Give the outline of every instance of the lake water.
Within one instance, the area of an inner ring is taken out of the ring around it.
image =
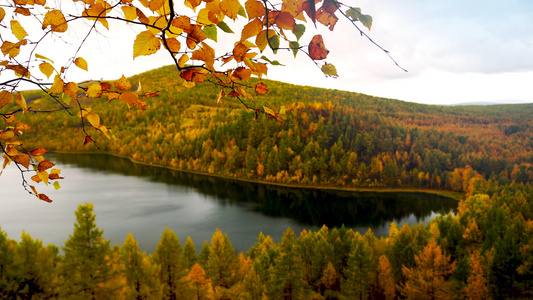
[[[18,240],[23,230],[47,244],[62,246],[72,232],[75,219],[74,212],[79,204],[89,202],[94,203],[97,227],[104,230],[104,237],[121,246],[129,231],[133,234],[142,249],[149,253],[153,252],[165,227],[174,230],[182,243],[191,235],[198,251],[205,240],[209,241],[217,227],[227,234],[234,247],[239,251],[247,251],[255,242],[260,232],[272,237],[279,242],[283,233],[289,226],[298,234],[304,229],[317,230],[324,224],[331,228],[344,225],[364,233],[371,227],[376,236],[387,235],[390,222],[414,224],[428,221],[440,214],[447,214],[456,210],[458,202],[444,197],[420,193],[386,193],[348,192],[280,187],[222,179],[135,164],[126,159],[100,154],[55,154],[48,159],[55,161],[65,179],[60,181],[62,188],[57,191],[50,187],[38,189],[55,201],[51,204],[41,201],[25,192],[22,187],[20,175],[14,166],[9,166],[0,177],[0,227],[10,238]]]

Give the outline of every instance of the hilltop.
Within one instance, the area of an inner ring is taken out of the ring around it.
[[[239,178],[288,184],[364,188],[408,188],[446,190],[465,192],[486,185],[488,180],[497,185],[512,182],[528,182],[533,179],[532,152],[533,104],[494,105],[488,106],[435,106],[374,97],[357,93],[294,85],[263,79],[268,88],[268,94],[248,100],[250,106],[261,108],[265,106],[279,113],[281,123],[262,114],[255,121],[255,111],[247,109],[234,98],[227,96],[217,103],[219,89],[211,83],[198,84],[192,90],[182,86],[183,80],[171,65],[134,76],[129,80],[133,83],[141,82],[143,91],[159,91],[158,97],[148,99],[145,112],[134,107],[129,109],[122,101],[92,100],[92,109],[100,115],[104,124],[112,129],[117,141],[109,141],[100,133],[87,128],[101,150],[149,164]],[[32,121],[39,133],[39,144],[56,151],[95,151],[94,145],[83,145],[84,138],[79,118],[57,113],[27,116],[47,122]],[[46,107],[46,101],[39,92],[27,93],[29,105]]]

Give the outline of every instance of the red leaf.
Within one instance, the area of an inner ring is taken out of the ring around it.
[[[83,145],[85,145],[91,142],[93,142],[93,140],[88,136],[86,136],[84,141]]]
[[[38,196],[40,200],[42,200],[46,202],[51,203],[52,201],[53,200],[49,199],[49,197],[44,194],[39,194]]]

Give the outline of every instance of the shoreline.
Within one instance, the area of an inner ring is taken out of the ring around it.
[[[442,190],[407,188],[369,188],[343,187],[320,185],[313,186],[309,185],[293,184],[275,182],[253,179],[234,177],[218,174],[214,174],[206,172],[186,170],[173,167],[155,164],[151,164],[135,160],[127,156],[116,154],[111,152],[103,151],[62,151],[50,150],[50,153],[67,154],[98,154],[109,155],[126,159],[135,164],[152,167],[163,168],[180,172],[230,180],[268,185],[291,188],[311,189],[318,190],[344,191],[351,192],[364,192],[387,193],[421,193],[435,195],[448,198],[459,201],[464,197],[464,193]]]

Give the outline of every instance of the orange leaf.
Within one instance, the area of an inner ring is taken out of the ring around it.
[[[91,142],[93,142],[93,141],[89,136],[85,136],[84,142],[83,145],[85,145]]]
[[[68,29],[68,25],[66,21],[62,12],[58,10],[51,10],[46,13],[45,16],[44,21],[43,19],[42,29],[44,29],[49,25],[51,26],[51,30],[55,32],[64,32]]]
[[[166,40],[167,48],[174,56],[180,51],[181,45],[179,41],[174,38],[167,38]]]
[[[249,48],[245,45],[242,43],[238,43],[233,50],[233,54],[234,58],[237,62],[241,62],[244,60],[246,53],[247,52]]]
[[[31,14],[30,10],[28,8],[18,7],[17,7],[14,12],[20,14],[24,15],[25,16],[30,16]],[[1,17],[0,20],[2,19]]]
[[[261,32],[263,27],[263,23],[262,21],[258,19],[254,19],[254,20],[245,25],[241,33],[241,41],[243,41],[249,38],[257,35]]]
[[[0,91],[0,109],[9,104],[13,103],[14,101],[15,100],[13,95],[9,92],[5,90],[1,90],[3,91]]]
[[[232,75],[232,76],[242,80],[247,80],[250,78],[251,74],[252,73],[250,69],[242,67],[237,67],[239,68],[236,68]]]
[[[38,166],[38,172],[43,172],[48,169],[54,166],[55,166],[55,164],[47,160],[44,160],[40,162]]]
[[[140,100],[135,92],[123,92],[119,99],[125,102],[128,106],[128,107],[135,106],[143,110],[146,108],[146,103],[144,100]]]
[[[108,97],[108,101],[113,101],[111,100],[117,99],[119,98],[121,94],[120,93],[111,91],[112,92],[107,92],[106,95]]]
[[[29,125],[23,122],[19,122],[15,127],[15,131],[24,130],[28,130],[33,128]]]
[[[190,23],[190,18],[186,16],[180,16],[171,21],[172,26],[183,29],[186,33],[188,33],[192,32],[193,27],[192,26]]]
[[[236,97],[240,96],[239,93],[238,93],[235,91],[231,91],[228,95],[232,97]]]
[[[309,55],[311,59],[316,60],[321,60],[326,58],[329,52],[325,47],[322,36],[320,35],[315,35],[312,39],[310,44],[309,45]]]
[[[101,82],[100,84],[102,91],[109,91],[111,88],[111,86],[109,82]]]
[[[328,12],[322,7],[317,11],[317,20],[323,25],[328,27],[330,31],[333,31],[338,19],[335,15]]]
[[[159,96],[158,92],[146,92],[141,96],[148,98],[152,97],[156,97]]]
[[[182,70],[179,76],[187,81],[192,81],[192,78],[194,74],[200,72],[196,69],[191,69]]]
[[[12,160],[22,165],[27,169],[29,168],[30,160],[30,156],[26,153],[22,153],[12,157]]]
[[[186,41],[188,48],[192,50],[192,49],[196,48],[196,45],[207,38],[207,35],[202,31],[201,26],[197,25],[192,25],[192,31],[187,35],[187,39]]]
[[[267,93],[268,91],[266,84],[262,83],[264,82],[259,82],[255,87],[255,92],[260,95],[263,95]]]
[[[4,131],[5,130],[0,130],[0,138],[6,140],[11,139],[15,137],[14,131],[10,130]]]
[[[47,150],[43,147],[39,147],[35,149],[30,152],[31,155],[34,156],[41,156],[47,152],[49,151]]]
[[[237,16],[240,9],[241,5],[238,0],[222,0],[220,3],[220,8],[225,15],[234,20],[235,20]]]
[[[122,77],[117,81],[114,84],[115,87],[120,90],[129,90],[133,87],[132,86],[130,82],[123,74]]]
[[[303,3],[303,9],[311,19],[314,22],[312,23],[316,23],[316,7],[315,0],[308,0]]]
[[[79,99],[78,98],[78,85],[74,82],[68,82],[64,87],[64,93],[71,98],[75,100]]]
[[[39,194],[39,199],[49,203],[53,202],[51,201],[53,200],[49,199],[49,197],[44,194]]]
[[[248,18],[250,20],[261,17],[265,15],[265,8],[262,2],[255,0],[249,0],[245,2],[245,7]]]
[[[276,21],[276,25],[280,28],[288,30],[293,30],[295,25],[295,20],[293,16],[288,12],[282,12],[277,15]]]

